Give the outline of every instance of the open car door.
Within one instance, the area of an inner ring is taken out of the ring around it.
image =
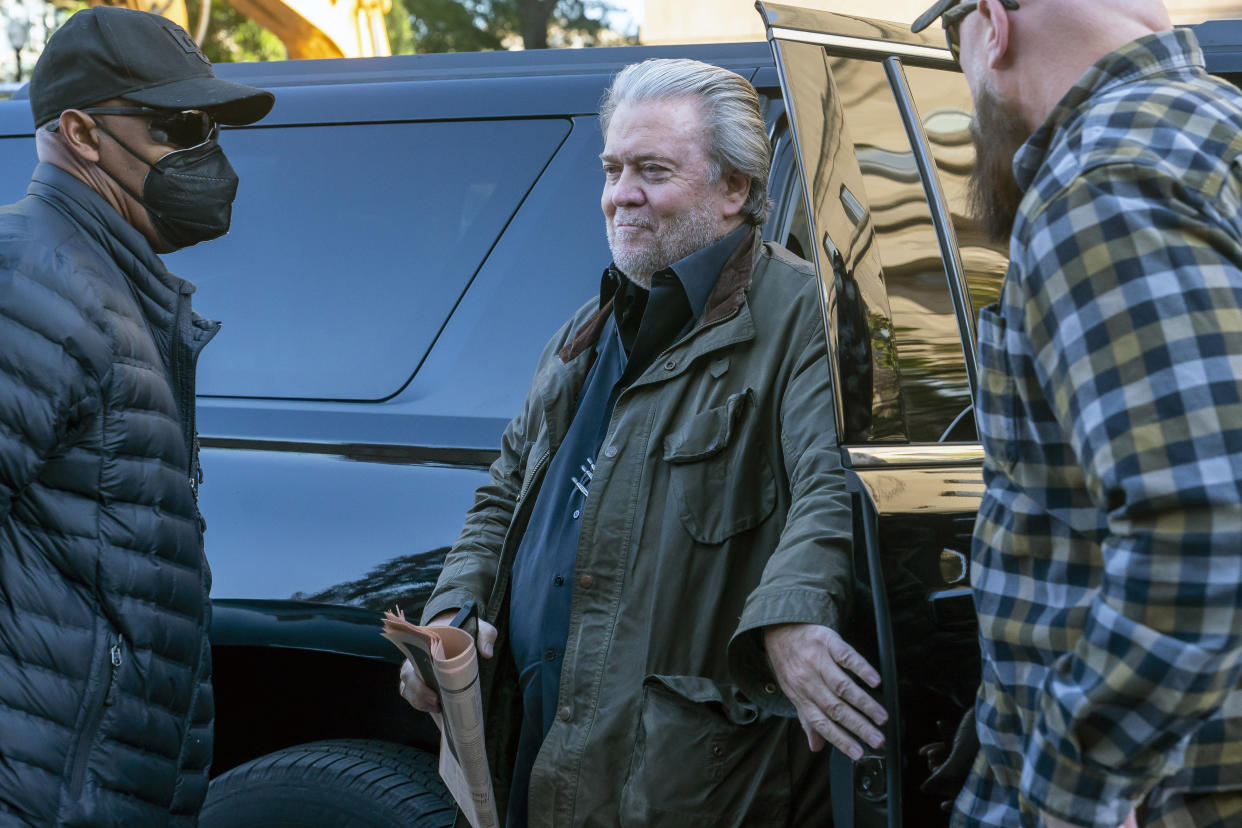
[[[947,826],[942,803],[953,798],[975,752],[969,738],[933,780],[930,772],[951,754],[955,733],[973,704],[979,680],[977,629],[969,585],[970,536],[982,491],[982,454],[973,421],[975,308],[996,298],[1007,263],[1004,249],[982,239],[966,217],[966,185],[975,158],[969,130],[972,107],[967,86],[942,40],[911,34],[906,26],[759,2],[777,66],[802,178],[812,258],[821,280],[839,434],[855,509],[853,624],[844,633],[882,673],[881,700],[890,713],[885,747],[854,763],[838,752],[832,757],[832,796],[836,826]]]
[[[1007,265],[1007,244],[988,241],[967,216],[967,184],[974,165],[970,93],[938,27],[914,36],[906,26],[759,1],[782,88],[785,128],[792,134],[805,204],[800,205],[801,253],[814,261],[821,282],[838,432],[855,508],[853,625],[843,632],[882,672],[882,701],[890,712],[886,746],[855,763],[837,752],[832,758],[832,794],[835,826],[937,826],[949,823],[942,804],[956,796],[976,751],[970,718],[979,679],[977,628],[969,584],[970,539],[983,488],[982,457],[973,419],[975,311],[997,299]],[[1193,28],[1205,51],[1208,71],[1242,84],[1242,20],[1205,22]]]

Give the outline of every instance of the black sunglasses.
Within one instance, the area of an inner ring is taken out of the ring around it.
[[[154,142],[188,148],[202,144],[213,137],[217,128],[214,118],[207,112],[200,110],[165,110],[139,106],[102,106],[81,109],[83,113],[95,115],[99,114],[141,116],[148,118],[148,132]],[[58,127],[58,122],[53,122],[48,128],[54,132]]]
[[[941,19],[950,51],[955,61],[960,61],[960,34],[959,29],[961,22],[978,8],[979,2],[965,2],[950,8],[942,14]],[[1000,0],[1003,7],[1011,11],[1019,9],[1018,0]]]

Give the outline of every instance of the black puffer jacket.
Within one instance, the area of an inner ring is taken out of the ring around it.
[[[0,210],[0,825],[193,825],[206,790],[213,710],[207,630],[210,574],[203,556],[201,524],[195,503],[194,371],[198,353],[219,327],[194,315],[189,303],[193,287],[169,273],[139,234],[90,188],[56,167],[40,164],[24,200]]]

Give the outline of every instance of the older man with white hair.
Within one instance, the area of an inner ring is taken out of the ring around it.
[[[483,607],[479,633],[490,761],[499,802],[508,826],[782,826],[828,824],[825,741],[854,757],[881,744],[885,712],[867,693],[880,677],[836,632],[848,610],[852,521],[836,439],[818,278],[810,265],[762,239],[770,150],[755,88],[732,72],[692,60],[653,60],[628,67],[617,76],[603,103],[602,208],[614,263],[604,271],[600,293],[557,332],[542,356],[524,408],[505,431],[501,453],[428,602],[423,618],[443,624],[468,600]],[[405,697],[424,710],[438,703],[407,664],[402,676]]]
[[[977,210],[992,234],[1011,237],[1010,265],[999,302],[980,312],[978,421],[986,452],[984,496],[975,530],[972,577],[983,646],[983,684],[976,707],[981,752],[958,803],[954,826],[1242,826],[1242,94],[1207,74],[1194,34],[1173,28],[1159,0],[941,0],[915,23],[916,31],[940,17],[974,94],[979,159],[974,191]]]

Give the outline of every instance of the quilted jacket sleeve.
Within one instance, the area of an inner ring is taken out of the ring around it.
[[[73,428],[98,406],[98,376],[87,355],[101,345],[99,328],[86,319],[80,305],[81,279],[74,280],[69,264],[54,251],[29,240],[0,240],[0,523],[6,522],[19,495],[36,478],[49,457],[55,454]]]

